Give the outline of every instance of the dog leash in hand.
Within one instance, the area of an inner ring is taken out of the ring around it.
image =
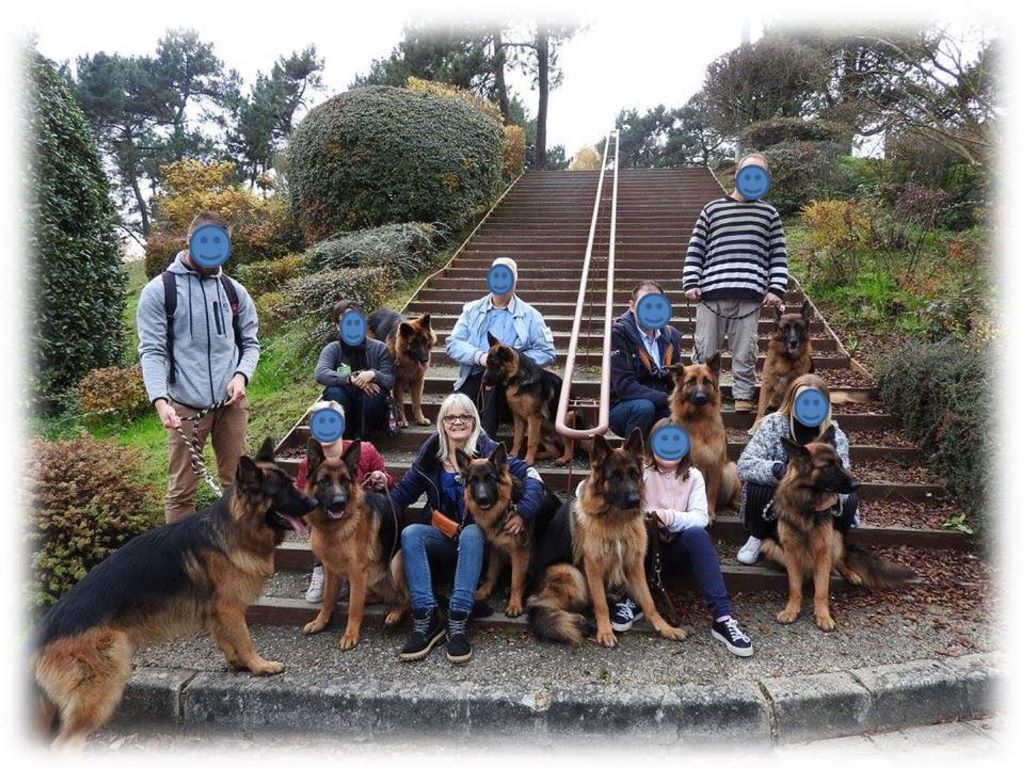
[[[760,303],[751,311],[738,315],[729,315],[721,313],[712,307],[707,301],[699,300],[697,303],[703,306],[719,318],[729,320],[737,320],[744,319],[760,311],[764,307]],[[781,312],[785,313],[786,308],[784,304],[779,304],[778,306]],[[688,307],[690,304],[689,300],[685,300]]]
[[[184,422],[189,421],[196,424],[204,417],[228,404],[229,398],[225,399],[199,411],[194,416],[181,417],[182,424],[176,428],[189,450],[191,463],[193,470],[197,476],[205,480],[218,498],[223,496],[223,490],[212,476],[207,468],[196,438],[196,426],[192,427],[190,435],[186,436],[183,427]]]

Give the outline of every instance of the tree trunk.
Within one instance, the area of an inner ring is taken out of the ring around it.
[[[549,39],[547,26],[543,23],[538,23],[536,46],[538,65],[538,83],[539,95],[535,157],[535,167],[541,169],[546,168],[546,125],[549,88]]]
[[[504,121],[507,125],[509,114],[509,102],[504,73],[506,56],[500,28],[493,32],[493,44],[494,48],[493,67],[495,82],[495,89],[498,102]]]

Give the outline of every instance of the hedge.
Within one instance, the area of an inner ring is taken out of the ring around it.
[[[852,131],[846,126],[836,122],[820,119],[805,120],[798,117],[778,117],[752,123],[744,128],[741,132],[742,145],[746,151],[761,151],[771,146],[785,142],[832,142],[846,145],[847,154],[852,140]]]
[[[259,261],[238,266],[233,272],[232,276],[242,284],[253,297],[277,290],[285,284],[288,280],[302,275],[307,263],[307,258],[305,254],[292,254],[278,259]]]
[[[293,132],[287,152],[292,209],[308,241],[313,243],[341,231],[412,221],[440,222],[456,230],[489,207],[501,189],[503,132],[500,123],[464,101],[384,86],[374,86],[347,91],[313,108]]]
[[[391,275],[398,280],[403,280],[415,275],[431,263],[438,253],[435,244],[438,237],[438,230],[429,224],[410,223],[389,225],[357,231],[318,243],[306,251],[306,268],[309,272],[346,267],[388,267]]]
[[[30,271],[35,307],[30,320],[34,354],[32,400],[43,412],[52,412],[65,405],[77,382],[91,369],[115,364],[122,357],[122,320],[127,280],[115,232],[117,218],[108,183],[101,166],[95,140],[69,86],[48,60],[33,52],[29,64],[32,90],[31,107],[26,111],[32,146],[28,159],[27,187],[36,193],[31,201],[30,250],[33,261]]]

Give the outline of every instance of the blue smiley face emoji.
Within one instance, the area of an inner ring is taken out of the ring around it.
[[[357,346],[363,343],[366,337],[366,330],[367,326],[365,317],[358,310],[349,310],[343,314],[339,322],[339,332],[343,342],[351,346]]]
[[[794,402],[794,416],[803,425],[809,427],[817,427],[821,425],[827,416],[829,408],[829,401],[822,392],[816,389],[807,389],[798,395]]]
[[[345,425],[343,416],[330,408],[322,408],[314,413],[310,419],[310,430],[313,437],[321,443],[331,443],[342,437]]]
[[[513,290],[515,282],[514,276],[511,268],[504,264],[498,264],[491,267],[487,275],[487,282],[488,288],[494,295],[503,296],[507,294]]]
[[[689,440],[687,431],[678,425],[666,425],[654,431],[651,438],[652,451],[656,457],[666,462],[674,462],[680,460],[689,453]]]
[[[770,178],[768,173],[761,165],[751,164],[743,167],[736,175],[736,188],[747,200],[754,201],[763,198],[770,186]]]
[[[189,242],[189,255],[191,260],[200,267],[213,269],[220,266],[227,261],[230,251],[230,236],[224,228],[213,224],[200,227],[193,234]]]
[[[670,303],[663,294],[655,292],[642,297],[636,306],[636,313],[639,325],[646,330],[657,330],[665,327],[671,321],[672,311]]]

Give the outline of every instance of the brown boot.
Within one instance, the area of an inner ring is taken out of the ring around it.
[[[750,400],[742,399],[738,399],[734,401],[733,411],[738,413],[749,412],[753,410],[753,404]]]

